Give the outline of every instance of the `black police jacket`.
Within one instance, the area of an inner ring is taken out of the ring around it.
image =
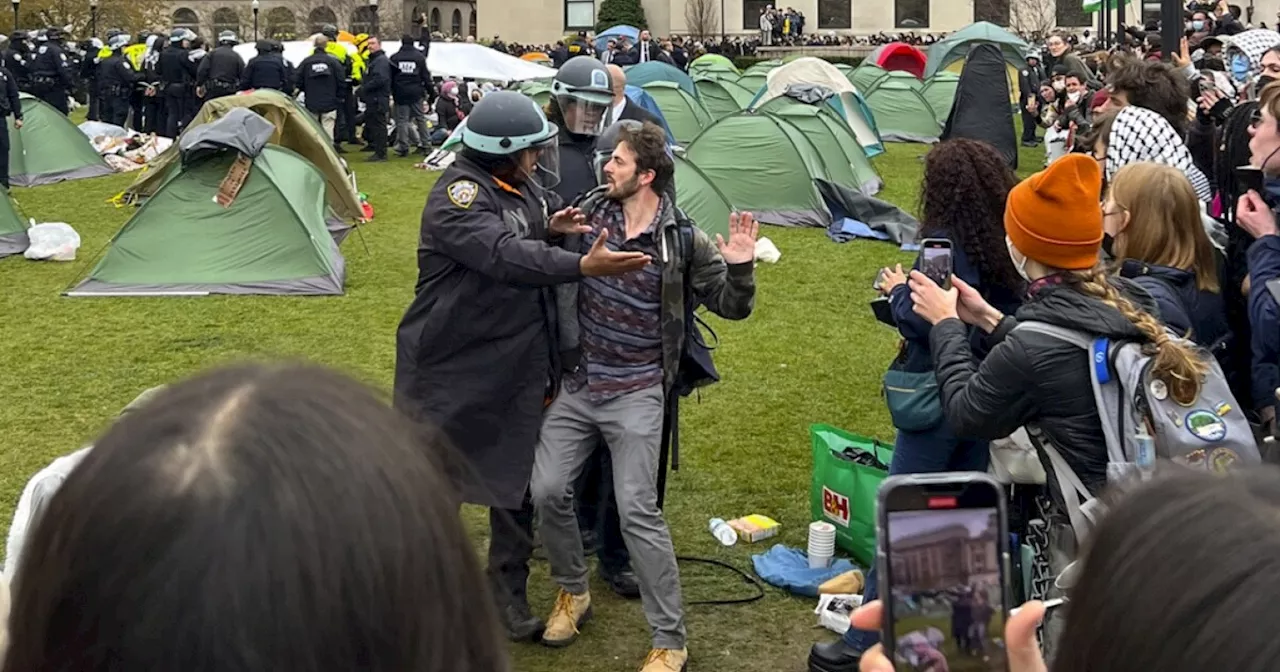
[[[3,49],[3,67],[10,72],[17,81],[20,89],[28,88],[30,80],[30,64],[31,54],[24,49],[11,49]]]
[[[282,54],[273,52],[258,55],[251,59],[242,74],[240,81],[240,89],[244,90],[264,88],[269,88],[291,93],[293,89],[293,74],[289,65],[285,62]]]
[[[219,90],[232,91],[238,89],[242,75],[245,69],[245,63],[239,54],[230,46],[219,46],[207,55],[200,63],[197,73],[196,81],[198,85]]]
[[[344,69],[337,59],[321,49],[315,52],[300,63],[296,71],[296,86],[304,93],[306,109],[316,113],[325,113],[337,110],[341,101],[344,76]]]
[[[157,66],[157,73],[162,86],[166,87],[191,85],[195,82],[197,71],[197,66],[189,57],[189,50],[181,47],[172,45],[167,47],[160,53]]]
[[[573,134],[563,130],[559,135],[559,181],[553,190],[565,203],[571,203],[598,185],[593,160],[596,137]]]
[[[130,94],[137,83],[142,81],[142,74],[134,69],[129,59],[121,51],[115,51],[112,55],[100,62],[98,67],[100,90],[105,94],[114,96]]]
[[[0,96],[0,119],[11,114],[19,121],[23,118],[17,81],[13,74],[4,68],[0,67],[0,86],[3,86],[3,96]]]
[[[392,92],[398,104],[409,104],[421,102],[431,88],[432,82],[425,55],[411,44],[404,44],[400,50],[390,57],[392,73]]]
[[[367,70],[364,75],[361,87],[362,98],[366,100],[385,100],[390,96],[392,75],[391,64],[384,51],[379,51],[371,54],[367,62]]]
[[[53,81],[58,85],[68,89],[74,86],[74,79],[69,60],[59,44],[55,42],[48,42],[37,48],[35,56],[32,61],[31,70],[31,76]]]

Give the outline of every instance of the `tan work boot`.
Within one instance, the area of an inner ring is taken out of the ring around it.
[[[547,625],[542,637],[543,644],[550,647],[558,648],[570,645],[577,639],[582,625],[590,619],[592,613],[590,593],[586,592],[580,595],[574,595],[561,588],[552,612],[547,621]]]
[[[639,672],[682,672],[686,670],[689,656],[687,648],[678,650],[670,649],[660,649],[656,648],[651,650]]]

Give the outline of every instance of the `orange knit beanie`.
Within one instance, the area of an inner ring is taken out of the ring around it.
[[[1085,154],[1070,154],[1055,161],[1047,168],[1016,185],[1009,193],[1004,218],[1006,233],[1013,244],[1024,256],[1051,268],[1067,270],[1088,270],[1097,264],[1103,235],[1102,214],[1099,202],[1102,183],[1101,172],[1096,160]]]

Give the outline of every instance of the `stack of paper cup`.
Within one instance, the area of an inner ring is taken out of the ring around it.
[[[829,566],[834,555],[836,528],[830,523],[819,521],[810,523],[808,538],[808,555],[810,568],[825,568]]]

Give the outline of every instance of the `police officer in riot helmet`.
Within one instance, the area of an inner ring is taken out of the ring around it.
[[[9,37],[9,41],[1,52],[3,59],[3,67],[8,70],[16,81],[20,91],[30,91],[30,72],[31,46],[27,31],[13,31]]]
[[[549,236],[584,232],[583,215],[570,207],[562,209],[559,197],[543,188],[557,181],[556,128],[530,98],[512,91],[495,91],[479,101],[461,128],[461,151],[433,187],[422,217],[416,295],[398,327],[395,390],[395,406],[433,431],[438,431],[460,460],[450,466],[462,501],[490,506],[489,577],[509,638],[530,641],[540,636],[544,624],[530,612],[527,595],[533,516],[529,485],[545,402],[557,392],[559,370],[553,287],[589,276],[615,275],[641,269],[651,261],[644,253],[611,252],[606,245],[594,245],[587,254],[572,253],[548,243]]]
[[[130,44],[131,36],[122,32],[108,39],[107,47],[111,54],[99,64],[99,78],[102,121],[124,127],[130,108],[130,97],[137,86],[143,79],[143,74],[135,69],[131,61],[124,53],[124,48]]]
[[[33,94],[45,101],[65,115],[69,113],[68,96],[75,83],[71,64],[61,45],[63,36],[60,28],[51,27],[43,30],[43,42],[37,49],[31,65],[31,84]]]
[[[11,115],[14,117],[14,129],[21,129],[23,125],[23,117],[17,81],[11,72],[6,68],[0,66],[0,184],[7,190],[9,186],[9,158],[10,142],[8,126],[5,122],[5,118]]]
[[[258,40],[256,46],[258,53],[248,63],[241,75],[239,85],[241,90],[268,88],[278,90],[288,94],[292,94],[294,78],[293,69],[284,59],[282,43],[271,39]]]
[[[595,139],[602,131],[606,113],[612,102],[611,77],[606,67],[599,60],[586,56],[578,56],[568,60],[556,73],[551,85],[551,99],[548,107],[550,120],[562,128],[559,139],[561,178],[555,190],[568,203],[598,185],[591,163]]]
[[[170,33],[168,46],[161,51],[157,65],[157,72],[160,83],[159,93],[163,98],[165,112],[164,127],[161,133],[164,137],[176,138],[195,113],[194,106],[194,89],[198,66],[189,57],[190,40],[194,38],[194,34],[187,29],[177,28]]]
[[[201,61],[196,76],[197,87],[203,91],[203,97],[207,100],[236,93],[246,64],[234,48],[239,42],[235,33],[229,30],[219,32],[216,48]]]

